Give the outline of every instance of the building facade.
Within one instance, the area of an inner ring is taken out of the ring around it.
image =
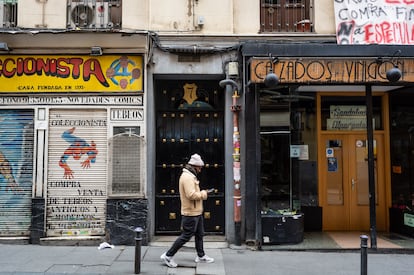
[[[269,214],[304,215],[304,230],[362,230],[395,231],[412,235],[412,200],[413,188],[410,164],[412,116],[410,88],[413,82],[412,64],[414,53],[410,46],[414,40],[410,35],[411,24],[407,17],[414,8],[412,4],[381,1],[363,8],[354,3],[304,0],[212,1],[193,0],[155,1],[44,0],[20,1],[1,1],[3,23],[0,35],[0,114],[2,175],[0,179],[0,238],[24,238],[35,244],[44,240],[104,240],[117,244],[133,244],[135,227],[144,228],[144,244],[156,236],[178,234],[180,230],[178,179],[181,170],[191,154],[199,153],[207,164],[201,176],[202,188],[216,188],[205,203],[206,234],[222,236],[230,243],[246,243],[260,246],[272,241],[264,233],[268,226],[261,221]],[[369,15],[373,23],[362,28],[353,23]],[[386,75],[398,67],[397,80]]]

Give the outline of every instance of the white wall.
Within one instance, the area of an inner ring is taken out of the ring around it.
[[[164,33],[214,35],[255,35],[259,33],[260,25],[260,0],[136,0],[122,0],[122,27],[126,30],[148,30]],[[50,29],[66,29],[67,11],[66,0],[25,0],[18,3],[18,26],[22,28],[37,28],[43,25]],[[335,34],[335,28],[333,0],[314,0],[314,14],[313,21],[315,32],[319,34]],[[202,24],[198,24],[200,19]]]
[[[47,28],[54,29],[66,29],[66,0],[25,0],[18,2],[18,27],[25,28],[43,28],[40,26],[46,25]]]
[[[335,34],[335,29],[336,29],[335,25],[334,10],[334,1],[330,0],[314,0],[314,16],[315,14],[314,26],[315,32],[318,34]]]
[[[150,30],[160,32],[191,32],[207,34],[228,34],[233,32],[232,1],[214,0],[167,0],[150,0],[150,12],[149,16],[151,21],[150,26]],[[202,19],[202,24],[198,24],[200,19]]]
[[[235,27],[234,29],[235,33],[240,34],[258,34],[260,29],[260,0],[255,1],[249,0],[233,0],[234,6],[234,23]]]
[[[123,0],[122,7],[122,28],[125,29],[148,30],[149,26],[149,2],[153,2],[150,0]]]

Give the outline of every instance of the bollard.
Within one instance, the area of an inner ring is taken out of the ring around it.
[[[142,235],[143,230],[141,227],[137,227],[134,231],[136,232],[135,243],[135,274],[140,274],[141,268],[141,251]]]
[[[361,275],[367,275],[367,249],[368,245],[367,244],[368,240],[368,236],[364,235],[362,235],[360,236],[361,242],[361,246],[360,244],[361,250]]]

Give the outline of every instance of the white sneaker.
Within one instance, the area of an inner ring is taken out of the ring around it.
[[[173,258],[166,255],[166,252],[164,253],[160,256],[160,260],[161,258],[167,266],[171,268],[175,268],[177,267],[177,263],[173,260]]]
[[[195,262],[198,263],[212,263],[214,262],[214,258],[212,258],[206,255],[205,255],[202,257],[197,256],[195,259]]]

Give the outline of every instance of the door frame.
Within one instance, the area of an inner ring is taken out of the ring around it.
[[[378,92],[373,95],[381,97],[381,112],[383,129],[374,131],[374,140],[378,137],[382,137],[383,147],[383,167],[377,169],[383,169],[383,180],[384,184],[381,202],[377,200],[382,205],[377,205],[376,210],[377,222],[376,227],[378,231],[389,231],[389,211],[386,210],[391,206],[391,190],[390,157],[389,117],[389,113],[388,94],[383,92]],[[323,222],[322,231],[334,230],[326,225],[325,219],[327,219],[326,211],[327,199],[325,189],[326,185],[323,181],[323,173],[325,173],[322,162],[326,161],[325,146],[323,142],[326,135],[332,136],[337,135],[338,139],[344,135],[366,135],[367,131],[332,131],[322,130],[321,111],[321,97],[326,96],[339,96],[343,97],[350,96],[365,96],[365,93],[361,92],[345,92],[341,93],[335,92],[321,92],[317,94],[317,121],[318,151],[318,176],[319,182],[318,186],[319,200],[319,206],[321,206],[323,210]],[[341,231],[348,231],[352,230],[351,225],[342,227]],[[382,214],[384,218],[382,221],[378,219],[378,215]],[[349,210],[345,215],[350,215]],[[367,218],[369,220],[369,213]]]
[[[366,134],[359,132],[354,133],[337,134],[325,134],[321,136],[321,143],[325,145],[327,140],[341,140],[342,155],[338,161],[338,167],[342,172],[339,176],[342,183],[343,190],[342,195],[343,200],[342,204],[334,205],[328,205],[328,195],[326,191],[327,185],[326,181],[327,165],[327,156],[320,151],[321,158],[320,163],[321,170],[320,179],[320,183],[322,191],[321,196],[321,204],[324,210],[323,215],[323,228],[327,230],[356,231],[362,231],[369,230],[370,226],[370,213],[368,197],[363,205],[358,204],[358,189],[361,185],[362,179],[357,177],[357,163],[355,162],[357,154],[357,142],[362,141],[363,148],[366,148]],[[374,139],[376,146],[376,166],[377,166],[375,178],[376,184],[376,206],[377,228],[384,232],[386,223],[385,194],[385,189],[384,176],[385,172],[384,165],[384,140],[382,134],[375,134]],[[339,152],[334,152],[335,157],[339,155]],[[367,156],[365,161],[367,162]]]
[[[200,181],[200,188],[205,189],[215,187],[215,192],[209,195],[209,199],[204,204],[204,222],[206,235],[224,235],[226,231],[226,200],[225,155],[225,99],[226,93],[220,88],[216,79],[196,78],[192,76],[175,78],[157,78],[155,87],[155,123],[156,127],[155,134],[155,162],[154,199],[154,231],[155,235],[180,234],[181,215],[178,182],[183,168],[192,154],[197,153],[201,155],[205,163],[203,171],[198,177]]]

